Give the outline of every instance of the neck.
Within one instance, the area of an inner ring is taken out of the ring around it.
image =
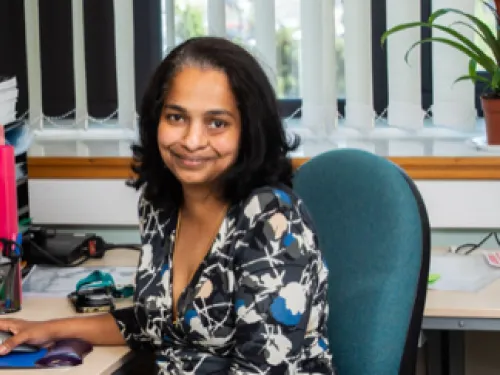
[[[183,217],[188,217],[192,219],[201,221],[209,219],[211,220],[214,213],[220,212],[227,204],[222,199],[212,192],[206,189],[200,189],[191,187],[183,189],[183,200],[182,211]]]

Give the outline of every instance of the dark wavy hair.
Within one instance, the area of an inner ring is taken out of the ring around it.
[[[276,96],[266,74],[255,58],[243,48],[223,38],[215,37],[197,37],[188,40],[174,48],[163,60],[154,73],[143,98],[139,116],[139,144],[132,145],[133,157],[132,170],[136,176],[127,183],[136,189],[144,187],[143,196],[155,206],[162,209],[172,205],[179,206],[182,202],[182,189],[179,181],[165,165],[162,159],[157,141],[157,131],[165,97],[171,82],[179,70],[186,66],[217,69],[222,71],[226,74],[240,113],[241,121],[241,130],[239,152],[235,162],[221,177],[222,198],[232,203],[245,199],[253,189],[267,185],[275,186],[281,184],[292,186],[293,169],[288,154],[299,146],[298,137],[287,139],[279,113]]]

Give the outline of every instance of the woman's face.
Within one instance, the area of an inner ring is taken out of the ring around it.
[[[191,186],[199,186],[211,187],[221,174],[227,170],[235,161],[238,155],[241,130],[241,123],[240,114],[226,75],[221,71],[213,69],[203,69],[192,67],[185,67],[178,72],[171,83],[164,104],[158,128],[158,143],[161,155],[165,164],[177,178],[185,189]]]

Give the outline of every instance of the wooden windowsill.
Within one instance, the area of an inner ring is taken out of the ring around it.
[[[500,157],[390,157],[390,159],[404,169],[413,179],[430,180],[500,180]],[[30,179],[128,179],[131,175],[130,166],[131,158],[107,157],[97,158],[71,157],[28,157],[28,171]],[[308,160],[307,158],[297,158],[293,160],[294,167],[298,167]]]

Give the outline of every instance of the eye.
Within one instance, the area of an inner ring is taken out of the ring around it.
[[[172,114],[167,114],[166,117],[167,120],[172,123],[177,123],[184,122],[185,120],[183,115],[175,113],[170,113]]]
[[[227,126],[227,122],[219,119],[212,119],[209,124],[209,128],[214,129],[219,129],[223,128]]]

